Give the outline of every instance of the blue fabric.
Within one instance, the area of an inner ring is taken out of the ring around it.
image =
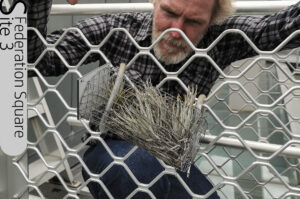
[[[138,180],[142,183],[150,183],[157,175],[161,173],[164,169],[154,157],[142,149],[138,148],[125,162],[126,164]],[[101,179],[115,199],[120,199],[126,198],[137,186],[122,166],[118,165],[114,165],[106,174],[101,177]],[[172,175],[163,175],[150,189],[157,199],[173,198],[174,199],[186,199],[191,197],[180,183],[177,178]],[[88,149],[84,155],[83,159],[90,171],[98,174],[102,172],[113,160],[100,142],[98,144]],[[212,189],[212,185],[198,169],[192,165],[189,178],[187,178],[186,173],[178,172],[178,173],[194,193],[201,194],[205,194]],[[109,140],[111,139],[105,141],[115,155],[121,157],[125,156],[134,146],[124,140]],[[88,185],[89,190],[95,199],[104,199],[108,197],[100,185],[96,182],[90,182]],[[139,192],[132,198],[137,199],[143,199],[150,198],[147,193]],[[82,172],[84,180],[88,180],[89,176],[83,168]],[[213,193],[208,199],[219,199],[217,193]]]

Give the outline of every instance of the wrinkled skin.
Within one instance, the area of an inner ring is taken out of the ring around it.
[[[175,28],[179,29],[184,32],[189,39],[195,46],[199,43],[206,31],[210,24],[215,1],[213,0],[157,0],[153,2],[154,8],[154,15],[153,32],[152,39],[156,40],[161,33],[166,30],[170,28]],[[159,59],[167,64],[175,64],[181,61],[190,54],[192,50],[188,44],[182,37],[180,33],[176,32],[170,32],[156,45],[154,50],[156,55]]]

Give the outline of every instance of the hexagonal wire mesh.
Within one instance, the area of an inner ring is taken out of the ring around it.
[[[245,34],[236,30],[229,30],[219,36],[215,42],[205,49],[197,49],[193,47],[196,56],[210,58],[206,53],[212,48],[229,32],[238,32],[259,55],[252,58],[233,63],[224,71],[214,65],[220,76],[215,86],[207,98],[205,106],[207,110],[206,116],[208,124],[207,133],[200,148],[196,164],[201,172],[214,184],[214,188],[204,196],[198,195],[187,188],[186,190],[193,198],[206,198],[215,191],[223,198],[300,198],[299,182],[300,178],[300,168],[299,157],[300,137],[296,130],[300,127],[300,112],[295,108],[300,106],[300,80],[297,80],[297,64],[291,57],[299,59],[299,50],[295,49],[285,53],[279,52],[287,43],[297,35],[300,31],[295,32],[272,51],[260,51]],[[42,161],[45,172],[33,179],[18,162],[22,157],[15,158],[15,164],[23,175],[27,182],[27,188],[36,192],[41,198],[45,197],[39,186],[43,180],[48,175],[56,176],[67,193],[61,198],[77,198],[89,182],[97,182],[105,191],[109,197],[113,198],[112,194],[99,178],[115,165],[120,165],[126,170],[133,181],[138,187],[128,195],[129,199],[139,192],[146,192],[151,198],[156,198],[149,189],[162,176],[166,174],[174,175],[180,183],[185,184],[179,175],[175,175],[175,169],[160,162],[165,169],[148,184],[141,183],[134,175],[125,162],[138,147],[134,147],[126,156],[121,158],[114,155],[99,134],[90,130],[86,121],[80,121],[85,130],[92,134],[91,139],[96,139],[100,141],[114,160],[101,174],[91,173],[83,161],[81,153],[89,139],[75,147],[69,146],[62,136],[58,128],[69,116],[76,116],[76,109],[68,104],[57,89],[66,76],[71,73],[82,77],[79,67],[88,55],[84,57],[76,66],[70,66],[54,47],[62,40],[63,36],[54,44],[47,44],[39,32],[33,28],[28,28],[35,31],[47,48],[33,64],[28,64],[28,68],[37,72],[39,79],[46,87],[44,93],[33,103],[28,104],[28,109],[34,111],[44,126],[44,132],[33,142],[29,141],[27,151],[31,151],[37,154],[38,158]],[[69,70],[58,82],[52,85],[45,80],[34,67],[41,60],[47,49],[55,51]],[[39,110],[38,106],[48,93],[55,93],[61,102],[66,108],[66,112],[56,124],[52,124],[43,117]],[[87,171],[91,178],[77,187],[71,186],[62,176],[59,169],[67,161],[72,160],[76,162]],[[65,154],[56,164],[50,164],[41,152],[39,146],[47,136],[53,136],[62,146]],[[147,47],[142,47],[138,45],[130,34],[124,29],[113,29],[102,42],[106,42],[109,35],[116,31],[123,31],[135,45],[139,52],[127,66],[128,68],[139,55],[148,55],[154,57],[150,52],[153,46]],[[94,52],[101,54],[106,62],[110,62],[100,50],[99,46],[92,46],[79,29],[69,28],[64,33],[75,30],[79,32],[91,49],[87,54]],[[175,73],[166,72],[166,77],[158,86],[162,85],[168,79],[177,81],[187,91],[187,87],[178,77],[183,70],[179,70]],[[167,30],[169,31],[178,31],[188,41],[187,37],[179,30]],[[156,60],[158,67],[163,70],[163,66]],[[27,190],[22,190],[18,195],[22,195]]]

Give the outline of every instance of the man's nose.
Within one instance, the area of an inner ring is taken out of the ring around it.
[[[183,21],[180,19],[176,20],[174,20],[172,24],[172,27],[170,28],[175,28],[179,29],[183,31]],[[182,37],[182,36],[179,32],[173,31],[171,32],[170,33],[171,37],[175,39],[181,39]]]

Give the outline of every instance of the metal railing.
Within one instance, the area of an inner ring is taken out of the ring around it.
[[[107,3],[105,4],[78,4],[72,6],[68,4],[59,4],[53,5],[53,10],[52,8],[51,14],[56,15],[63,14],[61,15],[70,14],[90,14],[88,15],[111,13],[125,12],[138,11],[152,11],[154,6],[150,3]],[[299,1],[296,0],[274,1],[261,1],[258,0],[254,1],[236,1],[232,3],[236,11],[236,13],[261,14],[273,13],[282,9]]]

